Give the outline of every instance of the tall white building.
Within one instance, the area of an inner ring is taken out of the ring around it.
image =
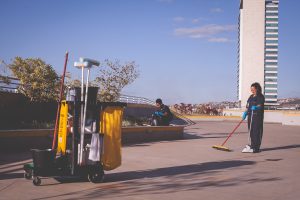
[[[255,82],[259,82],[261,84],[267,105],[277,105],[277,97],[278,93],[277,89],[278,59],[278,6],[279,0],[241,0],[240,3],[239,28],[239,48],[238,55],[239,53],[238,74],[238,98],[243,109],[246,106],[247,100],[250,94],[250,85]]]

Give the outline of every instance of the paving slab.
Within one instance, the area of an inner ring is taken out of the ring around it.
[[[280,124],[265,124],[262,148],[262,152],[255,154],[245,154],[241,153],[242,148],[247,144],[248,136],[246,124],[242,124],[226,145],[233,152],[216,151],[212,146],[223,142],[228,134],[237,125],[238,121],[198,121],[195,125],[185,128],[184,140],[166,141],[137,144],[123,147],[122,152],[123,157],[122,166],[118,169],[106,172],[105,182],[96,184],[82,181],[48,178],[42,179],[42,186],[34,186],[32,182],[24,179],[22,168],[24,163],[30,162],[30,152],[0,153],[0,199],[100,199],[158,199],[163,200],[190,199],[223,200],[234,199],[251,200],[255,199],[288,200],[298,200],[300,196],[300,126],[284,126]]]

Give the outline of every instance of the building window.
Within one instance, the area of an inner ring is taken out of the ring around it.
[[[278,40],[266,40],[266,43],[271,44],[278,44]]]
[[[268,98],[272,99],[276,99],[277,97],[277,95],[267,95],[266,93],[265,98],[270,99]]]
[[[270,13],[266,12],[266,16],[278,16],[278,13]]]
[[[265,59],[268,60],[276,60],[277,58],[277,56],[266,56]]]
[[[265,71],[277,72],[277,68],[273,68],[265,67]]]
[[[277,84],[267,84],[266,83],[265,88],[277,88]]]
[[[279,10],[278,9],[278,7],[266,7],[266,10],[275,11]]]
[[[278,0],[276,0],[277,2],[274,2],[274,0],[266,0],[266,5],[278,5],[278,2],[277,4]]]
[[[278,24],[276,23],[272,23],[274,24],[266,24],[266,27],[278,27]]]
[[[277,49],[279,47],[276,45],[272,46],[266,46],[266,49]]]
[[[265,76],[276,77],[277,79],[277,74],[275,73],[265,73]]]
[[[266,21],[278,21],[278,18],[266,18]]]
[[[277,93],[277,90],[265,90],[265,94],[268,93]]]
[[[267,36],[266,34],[266,38],[278,38],[278,35],[276,34],[272,35],[268,34]]]
[[[266,29],[266,33],[277,33],[278,31],[278,29]]]
[[[265,65],[273,65],[271,66],[276,65],[279,63],[275,62],[265,62]]]
[[[277,79],[272,79],[269,78],[265,79],[265,82],[277,82]]]
[[[278,54],[278,52],[276,51],[267,51],[264,53],[269,54]]]

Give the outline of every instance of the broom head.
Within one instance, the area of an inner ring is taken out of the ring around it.
[[[211,147],[218,150],[226,151],[230,152],[231,150],[228,148],[224,146],[219,145],[215,145]]]

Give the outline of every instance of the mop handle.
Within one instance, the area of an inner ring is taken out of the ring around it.
[[[249,130],[248,143],[251,144],[251,131],[252,127],[253,115],[253,109],[251,112],[250,128]]]
[[[231,136],[237,129],[241,124],[244,120],[243,118],[239,123],[229,135],[226,139],[221,146],[225,146],[224,145],[228,140]]]
[[[82,164],[83,158],[83,148],[84,144],[85,126],[86,119],[87,105],[88,93],[89,79],[90,73],[90,69],[88,69],[87,72],[86,88],[85,97],[84,106],[83,117],[82,126],[81,130],[82,130],[81,134],[82,138],[81,143],[81,148],[82,152],[81,150],[80,164]]]
[[[59,121],[60,111],[62,98],[63,96],[64,86],[64,82],[66,71],[67,64],[68,60],[68,54],[70,53],[66,52],[65,59],[63,74],[61,78],[60,93],[58,105],[56,118],[54,131],[53,136],[52,146],[52,150],[54,150],[56,145],[57,132],[59,124],[58,125]]]
[[[79,164],[81,164],[82,163],[83,142],[82,143],[83,139],[84,136],[82,131],[83,123],[83,117],[84,107],[83,103],[84,99],[84,69],[82,66],[81,73],[82,76],[81,81],[81,101],[80,108],[81,106],[80,122],[80,131],[81,129],[80,138],[80,143],[79,160]]]

